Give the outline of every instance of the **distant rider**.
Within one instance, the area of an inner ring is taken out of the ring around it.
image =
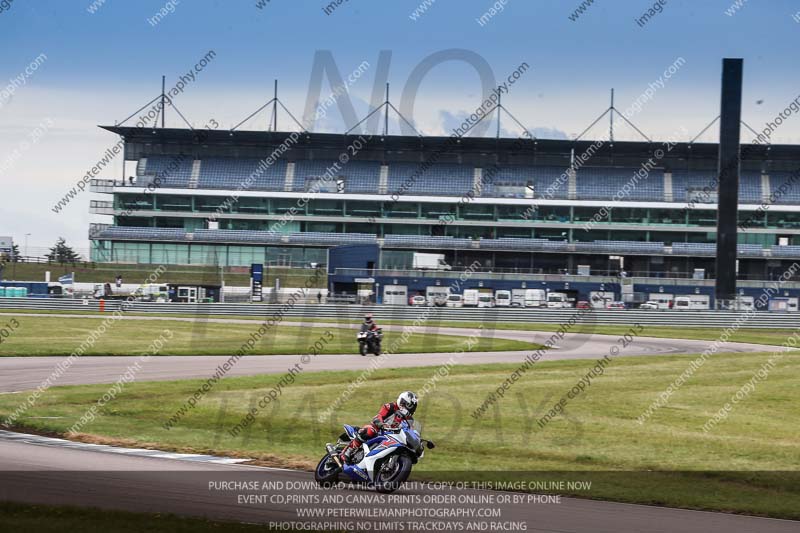
[[[363,333],[368,332],[366,333],[378,334],[378,327],[376,323],[373,319],[373,315],[370,313],[365,316],[364,321],[361,326],[361,332]],[[377,350],[376,355],[380,355],[380,339],[377,339]]]
[[[387,403],[383,405],[377,415],[373,418],[372,423],[364,426],[359,430],[346,448],[342,452],[340,457],[343,463],[350,463],[353,455],[358,448],[365,442],[378,435],[379,430],[386,426],[392,427],[398,425],[403,421],[411,422],[418,405],[418,399],[416,394],[410,391],[405,391],[400,394],[396,402]]]
[[[373,319],[373,314],[369,313],[365,315],[364,321],[361,326],[361,332],[366,332],[373,331],[377,329],[377,325]]]

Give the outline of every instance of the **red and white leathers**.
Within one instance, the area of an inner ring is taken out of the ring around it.
[[[396,402],[391,402],[383,405],[371,423],[364,426],[359,430],[341,455],[342,462],[348,462],[355,449],[359,448],[362,444],[378,435],[379,427],[386,426],[395,426],[400,424],[403,420],[412,421],[412,414],[405,410],[405,416]]]

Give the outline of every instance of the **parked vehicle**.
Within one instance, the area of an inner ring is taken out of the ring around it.
[[[133,296],[142,301],[158,302],[161,303],[169,301],[169,290],[167,285],[159,284],[143,284],[134,291]]]
[[[446,307],[458,308],[463,307],[463,296],[459,294],[450,294],[447,298]]]
[[[342,464],[340,454],[356,436],[359,428],[349,425],[344,425],[345,432],[340,436],[336,444],[327,443],[326,452],[316,467],[314,477],[316,482],[326,488],[335,487],[342,473],[350,482],[370,484],[380,493],[391,493],[398,489],[408,478],[414,464],[424,457],[424,448],[433,449],[436,445],[431,441],[422,439],[414,423],[403,422],[398,426],[381,428],[377,436],[362,444],[360,449],[354,451],[352,464]]]
[[[588,301],[582,300],[577,302],[576,307],[578,309],[590,309],[591,307],[590,303]]]
[[[129,292],[123,291],[114,292],[115,287],[113,287],[111,283],[95,284],[93,290],[93,299],[116,300],[127,300],[131,295]],[[169,298],[167,292],[167,296],[162,301],[166,302]]]
[[[362,356],[366,356],[368,353],[372,353],[378,357],[381,353],[382,331],[381,327],[375,330],[357,333],[357,338],[359,345],[359,352]]]
[[[478,306],[478,299],[480,292],[476,289],[466,289],[463,293],[463,307],[474,307]]]
[[[660,309],[660,305],[659,302],[653,300],[649,300],[639,305],[639,309],[651,310],[655,310]]]
[[[409,305],[414,306],[426,306],[427,304],[427,300],[424,296],[418,295],[414,296],[409,299]]]
[[[571,307],[567,294],[563,293],[555,292],[551,292],[547,294],[547,308],[566,308]]]
[[[495,307],[495,299],[493,295],[486,293],[480,293],[478,296],[478,300],[477,307],[482,308],[490,308]]]
[[[708,310],[710,307],[709,296],[705,295],[693,295],[691,296],[679,296],[675,298],[673,308],[677,310]]]
[[[793,312],[798,312],[798,298],[781,297],[777,297],[769,300],[768,305],[768,311]]]
[[[500,307],[511,307],[511,291],[505,290],[497,290],[494,296],[495,302],[495,306]]]
[[[449,287],[433,286],[426,287],[426,298],[428,306],[435,306],[442,307],[446,305],[448,295],[449,295]]]
[[[525,297],[526,289],[512,289],[511,306],[514,307],[525,307]]]
[[[525,307],[547,307],[547,292],[543,289],[525,289]]]
[[[666,293],[650,293],[649,297],[648,302],[653,302],[657,303],[659,309],[671,309],[674,303],[674,295]]]
[[[626,305],[624,302],[618,301],[614,301],[607,304],[606,309],[612,310],[613,309],[626,309]]]
[[[590,305],[594,308],[599,309],[607,308],[608,304],[617,301],[615,293],[611,291],[590,291],[589,296],[589,300]]]
[[[741,295],[736,297],[734,305],[735,310],[742,311],[748,311],[754,309],[755,302],[754,297],[750,296],[745,296]]]
[[[444,254],[413,253],[412,265],[414,269],[423,270],[435,270],[448,271],[452,270],[452,267],[446,263]]]
[[[386,285],[384,288],[383,304],[388,305],[406,305],[410,302],[407,297],[407,286],[403,285]]]
[[[94,284],[93,287],[92,296],[94,299],[98,299],[103,298],[106,294],[106,290],[104,286],[104,284]],[[109,287],[110,289],[110,284]]]

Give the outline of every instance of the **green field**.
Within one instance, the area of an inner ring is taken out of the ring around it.
[[[426,323],[430,326],[472,328],[483,327],[488,330],[508,330],[554,332],[558,329],[559,324],[537,323],[446,321],[431,319]],[[651,337],[714,341],[722,335],[724,328],[704,328],[653,326],[646,326],[641,335]],[[780,345],[797,330],[784,328],[742,328],[730,335],[728,341],[770,345]],[[608,325],[578,324],[570,330],[570,333],[592,333],[618,336],[628,333],[630,325]],[[166,316],[177,318],[208,318],[250,320],[258,321],[264,319],[255,316],[211,315],[171,314]],[[339,325],[359,324],[360,320],[341,318],[337,320],[312,318],[288,317],[286,321],[302,321],[306,323],[335,323]],[[58,311],[0,310],[0,312],[18,314],[91,314],[102,316],[100,312]],[[379,320],[379,324],[396,325],[410,324],[412,320]],[[151,313],[127,313],[126,316],[159,316]]]
[[[172,320],[149,321],[145,320],[116,320],[83,355],[140,355],[146,353],[152,342],[168,330],[173,333],[158,355],[232,355],[258,330],[259,324],[184,322]],[[34,314],[21,314],[13,316],[20,324],[0,344],[0,356],[23,356],[68,355],[82,344],[93,331],[100,327],[108,316],[95,318],[55,317],[41,317]],[[309,347],[324,336],[329,340],[319,353],[357,353],[356,331],[342,328],[278,326],[266,332],[249,355],[300,354],[310,353]],[[444,352],[466,350],[473,351],[535,350],[542,346],[527,342],[486,337],[469,346],[463,337],[427,333],[423,335],[411,335],[397,353]],[[387,349],[401,333],[385,331],[383,347]],[[0,328],[10,323],[12,316],[1,316]]]
[[[560,325],[549,323],[482,322],[456,321],[443,321],[429,320],[428,324],[432,327],[476,328],[481,327],[488,330],[507,330],[553,332],[557,331]],[[649,337],[715,341],[722,335],[724,328],[704,328],[653,326],[647,325],[639,335]],[[738,342],[771,345],[780,345],[798,329],[772,328],[752,329],[740,329],[729,336],[729,342]],[[599,334],[617,336],[624,335],[630,331],[630,325],[605,325],[579,324],[568,331],[572,333]],[[401,325],[410,323],[410,320],[380,320],[380,324],[394,324]],[[361,322],[356,320],[338,320],[337,324],[356,324]],[[311,323],[318,322],[331,322],[324,319],[304,319],[303,321]]]
[[[143,283],[159,265],[135,264],[81,263],[74,264],[45,263],[5,263],[2,277],[6,280],[33,281],[44,281],[46,271],[50,271],[52,280],[56,281],[59,276],[74,272],[76,282],[99,283],[113,283],[117,275],[122,275],[124,283]],[[249,267],[223,267],[180,265],[165,265],[166,271],[161,277],[161,281],[170,283],[191,284],[219,284],[223,278],[227,285],[240,286],[249,286],[250,282]],[[309,276],[310,270],[272,267],[265,269],[264,287],[273,286],[276,277],[280,278],[282,287],[301,287]],[[325,288],[327,284],[324,274],[316,286]]]
[[[720,354],[712,357],[643,426],[636,419],[687,366],[692,356],[630,357],[615,359],[582,395],[570,401],[563,413],[541,428],[535,422],[593,366],[593,360],[539,362],[485,416],[476,420],[471,415],[488,393],[505,380],[514,365],[455,366],[422,401],[418,416],[425,435],[438,443],[415,470],[417,476],[503,478],[502,471],[545,471],[562,480],[569,470],[574,479],[595,481],[590,492],[574,493],[584,497],[800,519],[800,427],[797,423],[797,383],[800,378],[800,353],[785,354],[768,377],[713,430],[704,434],[702,426],[765,362],[769,354]],[[430,368],[379,370],[322,425],[317,418],[359,374],[355,372],[304,373],[247,430],[234,437],[227,431],[237,425],[254,401],[263,396],[278,381],[276,376],[226,378],[170,431],[161,426],[202,382],[197,380],[166,382],[133,383],[101,411],[103,415],[84,428],[83,440],[155,447],[162,449],[249,457],[267,464],[309,468],[318,460],[325,443],[335,439],[342,423],[363,424],[401,389],[421,390],[437,370]],[[107,390],[108,384],[52,388],[20,421],[27,430],[63,433]],[[21,400],[21,395],[1,395],[0,415],[9,415]]]
[[[693,327],[671,327],[646,325],[640,335],[650,337],[715,341],[722,335],[724,328]],[[736,342],[773,345],[780,345],[797,330],[784,328],[742,328],[730,335],[729,342]],[[477,327],[482,324],[485,328],[505,330],[535,331],[554,332],[559,328],[559,324],[501,322],[493,323],[447,321],[440,321],[435,324],[445,327]],[[580,333],[612,335],[619,336],[629,332],[630,324],[626,325],[578,324],[569,333]],[[388,320],[383,323],[403,323],[403,321]],[[800,324],[800,316],[797,323]]]
[[[236,533],[265,532],[280,531],[264,526],[223,522],[214,522],[198,518],[188,518],[165,514],[144,514],[62,506],[47,506],[0,502],[0,519],[5,531],[13,531],[19,533],[62,533],[66,531],[98,532],[109,533],[151,533],[168,531],[174,533],[206,533],[223,531]]]

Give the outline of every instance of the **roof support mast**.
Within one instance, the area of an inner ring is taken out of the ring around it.
[[[274,83],[273,111],[272,131],[277,131],[277,116],[278,94],[278,80],[275,78]]]
[[[166,112],[165,104],[166,106],[165,99],[165,77],[166,76],[162,75],[162,82],[161,105],[161,126],[163,130],[165,127],[165,110]]]
[[[615,109],[614,102],[614,88],[611,88],[610,113],[610,123],[609,138],[611,143],[615,142],[614,141],[614,113]]]
[[[579,140],[597,124],[606,114],[610,114],[610,126],[609,137],[612,144],[614,139],[613,134],[613,116],[615,112],[619,114],[621,118],[648,142],[654,142],[638,128],[626,117],[624,113],[620,113],[614,104],[614,89],[611,89],[611,105],[581,133],[574,139],[575,141]]]
[[[501,101],[501,97],[502,93],[498,91],[497,115],[497,123],[496,138],[498,139],[500,138],[501,124],[501,112],[503,108]]]
[[[307,133],[307,130],[278,98],[278,81],[276,78],[274,81],[274,97],[265,103],[229,130],[231,134],[261,111],[271,107],[272,116],[268,119],[267,126],[267,131],[272,131],[277,132],[277,126],[278,106],[280,106],[289,116],[294,123],[299,127],[302,132]]]
[[[385,119],[384,126],[384,136],[388,136],[389,116],[388,117],[389,107],[389,93],[390,87],[388,81],[386,84],[386,101],[385,99],[386,104],[384,110]]]
[[[371,111],[361,120],[349,129],[345,131],[345,135],[349,135],[354,130],[367,120],[373,115],[377,113],[383,108],[384,110],[384,121],[383,135],[388,137],[389,125],[389,108],[391,108],[409,128],[415,132],[419,137],[423,137],[389,100],[389,83],[386,83],[386,100],[380,105]]]

